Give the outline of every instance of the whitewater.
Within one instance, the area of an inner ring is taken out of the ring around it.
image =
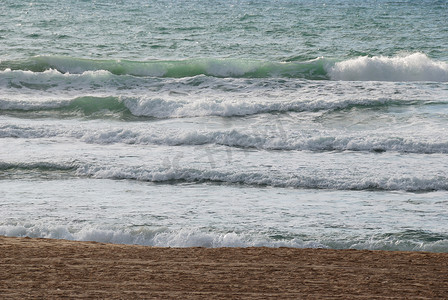
[[[443,1],[292,1],[187,1],[165,0],[155,3],[143,1],[112,3],[105,1],[59,3],[51,0],[40,3],[6,1],[0,19],[4,25],[0,31],[0,235],[57,238],[171,247],[244,247],[248,246],[346,248],[448,252],[448,48],[448,4]]]

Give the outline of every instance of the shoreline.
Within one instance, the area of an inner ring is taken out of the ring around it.
[[[283,248],[160,248],[145,246],[33,238],[0,237],[0,295],[8,299],[56,298],[103,298],[112,299],[135,298],[180,298],[184,299],[211,298],[352,298],[419,298],[423,299],[448,298],[448,253],[386,251]]]

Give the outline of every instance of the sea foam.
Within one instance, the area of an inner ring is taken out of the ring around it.
[[[361,132],[357,135],[353,134],[330,133],[306,132],[278,132],[279,128],[274,128],[274,132],[266,133],[238,129],[226,130],[197,130],[167,129],[149,126],[144,129],[138,129],[108,128],[104,129],[83,127],[84,128],[65,128],[61,126],[55,126],[44,123],[40,126],[6,125],[0,125],[0,138],[44,139],[49,138],[73,138],[89,144],[110,144],[119,143],[135,145],[163,145],[172,146],[217,145],[240,148],[291,151],[342,151],[391,152],[431,154],[436,153],[448,153],[448,142],[441,140],[442,132],[430,139],[423,140],[415,138],[400,138],[396,136],[397,132],[384,132],[381,136],[375,135],[368,131]]]
[[[137,229],[125,228],[105,228],[89,225],[78,228],[71,228],[64,226],[26,223],[28,224],[0,225],[0,235],[20,237],[47,238],[83,241],[93,241],[105,243],[128,244],[134,244],[159,247],[205,247],[209,248],[228,247],[270,247],[315,248],[344,248],[378,250],[446,252],[448,248],[448,239],[439,239],[423,242],[412,236],[404,240],[401,233],[389,235],[378,235],[364,238],[356,237],[348,238],[342,241],[322,238],[315,241],[307,241],[297,238],[286,237],[282,238],[277,236],[274,238],[268,234],[264,234],[249,232],[222,232],[206,231],[195,228],[170,229],[162,227],[158,228],[141,228]]]
[[[178,182],[199,183],[205,182],[214,183],[237,184],[255,186],[265,186],[285,188],[312,189],[357,190],[400,191],[425,192],[432,191],[448,191],[448,178],[440,174],[428,177],[421,177],[402,174],[371,177],[367,175],[360,177],[353,176],[349,177],[337,176],[330,177],[329,174],[304,174],[299,170],[293,174],[289,173],[275,172],[269,169],[263,169],[252,171],[230,169],[210,169],[189,167],[185,168],[176,167],[151,169],[139,166],[135,167],[109,167],[90,165],[84,165],[77,168],[76,175],[102,179],[133,180],[160,183],[174,183]]]
[[[428,56],[422,53],[414,53],[407,55],[403,55],[392,57],[379,56],[369,57],[365,56],[338,62],[328,70],[331,80],[361,81],[423,81],[448,82],[448,63],[440,61],[431,60]]]
[[[186,167],[172,166],[112,166],[98,165],[76,161],[56,164],[44,162],[22,163],[0,163],[0,170],[5,171],[5,176],[10,170],[15,174],[25,170],[27,174],[32,170],[50,172],[67,177],[77,177],[120,180],[133,180],[143,182],[173,184],[186,182],[193,183],[227,184],[253,186],[264,186],[284,188],[307,189],[338,190],[404,191],[415,192],[448,191],[448,177],[440,172],[430,176],[425,175],[399,174],[385,174],[372,176],[371,174],[360,174],[332,176],[332,171],[315,174],[305,172],[299,169],[295,171],[283,172],[269,168],[259,168],[255,170],[242,170],[218,167],[210,168],[203,163],[201,167],[190,166]]]
[[[110,60],[99,60],[57,56],[39,56],[20,61],[2,62],[0,68],[5,72],[9,72],[8,77],[12,75],[22,78],[29,78],[36,75],[32,73],[43,74],[42,80],[62,74],[69,75],[69,74],[100,77],[106,80],[112,75],[120,76],[127,75],[141,77],[164,78],[187,78],[202,75],[223,78],[292,78],[314,80],[367,81],[393,81],[397,82],[410,81],[448,82],[448,63],[431,59],[425,53],[413,53],[391,57],[383,56],[364,56],[343,60],[321,57],[312,60],[302,61],[289,61],[285,62],[273,61],[238,59],[197,59],[166,61],[162,60],[140,61]],[[2,79],[0,75],[0,83]]]

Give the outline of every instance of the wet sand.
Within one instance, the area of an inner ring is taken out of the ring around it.
[[[161,298],[198,299],[228,298],[276,298],[280,299],[315,298],[365,299],[369,298],[448,299],[448,253],[438,253],[371,251],[279,248],[157,248],[141,246],[106,244],[91,242],[77,242],[62,240],[0,237],[0,299],[20,299],[97,298],[116,299]]]

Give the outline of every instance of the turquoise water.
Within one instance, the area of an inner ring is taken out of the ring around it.
[[[171,60],[199,58],[238,58],[274,61],[304,61],[320,57],[341,59],[369,55],[393,56],[400,52],[422,52],[434,59],[447,60],[447,1],[296,1],[131,1],[63,1],[52,1],[30,2],[4,1],[1,16],[3,25],[0,33],[4,50],[3,59],[27,58],[38,55],[52,55],[101,59],[154,60]]]
[[[0,234],[165,246],[272,246],[350,248],[448,252],[448,2],[444,1],[155,1],[73,1],[3,2],[0,19]]]

